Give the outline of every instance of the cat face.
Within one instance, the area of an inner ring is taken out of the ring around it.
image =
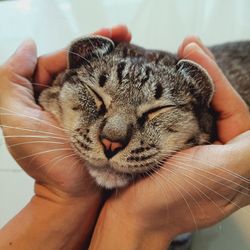
[[[53,113],[64,127],[71,131],[69,134],[73,147],[84,160],[89,171],[99,185],[106,188],[122,187],[128,184],[136,177],[156,170],[163,162],[167,158],[177,151],[194,145],[206,143],[210,137],[212,121],[208,111],[208,106],[213,93],[213,86],[210,79],[201,67],[186,60],[178,61],[173,55],[163,52],[145,50],[136,46],[122,43],[116,46],[108,39],[96,36],[86,38],[73,42],[69,50],[69,63],[68,70],[57,79],[52,87],[45,90],[41,95],[39,101],[45,109]]]

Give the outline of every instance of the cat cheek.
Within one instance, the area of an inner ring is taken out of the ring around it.
[[[60,122],[62,113],[59,103],[59,101],[60,87],[56,86],[54,86],[44,90],[41,94],[39,98],[39,102],[40,104],[44,109],[45,110],[51,112]]]

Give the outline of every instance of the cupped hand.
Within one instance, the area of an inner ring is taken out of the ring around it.
[[[127,236],[133,233],[132,227],[138,231],[137,235],[162,235],[165,240],[173,238],[177,234],[195,230],[215,223],[242,207],[250,204],[250,116],[249,111],[245,103],[232,87],[215,62],[212,54],[196,37],[188,37],[183,43],[179,50],[179,56],[196,62],[206,69],[214,81],[216,90],[212,103],[213,108],[218,112],[219,116],[217,123],[219,141],[212,145],[194,147],[178,153],[166,162],[164,166],[156,173],[139,181],[111,197],[105,204],[98,222],[104,229],[109,219],[116,218],[114,224],[119,222],[124,228],[128,228]]]
[[[42,56],[37,58],[36,46],[33,41],[25,41],[17,50],[14,54],[0,69],[0,84],[1,88],[0,97],[0,122],[7,145],[10,152],[19,165],[36,181],[36,192],[42,192],[41,196],[44,194],[42,190],[47,189],[60,198],[71,197],[92,197],[99,196],[100,192],[93,183],[85,169],[83,163],[75,153],[70,144],[67,135],[67,130],[62,128],[50,113],[43,111],[40,106],[35,103],[33,86],[36,92],[49,85],[55,76],[67,68],[67,51],[64,49],[54,54]],[[102,35],[118,41],[130,41],[131,35],[125,26],[118,26],[111,29],[102,29],[94,34]]]

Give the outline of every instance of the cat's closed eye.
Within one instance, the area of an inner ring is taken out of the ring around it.
[[[104,115],[106,113],[107,109],[104,101],[102,97],[93,89],[89,87],[89,89],[95,101],[95,102],[97,109],[99,115]]]
[[[148,120],[152,120],[153,119],[157,116],[168,111],[169,110],[177,106],[175,105],[163,105],[165,106],[156,107],[147,111],[146,113],[145,111],[145,115],[146,115]]]
[[[178,106],[175,105],[173,104],[170,105],[165,105],[152,108],[147,110],[148,111],[143,112],[141,116],[139,117],[138,122],[141,127],[147,121],[149,121],[153,119],[159,115],[168,111]]]

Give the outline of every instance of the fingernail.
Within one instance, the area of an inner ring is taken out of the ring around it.
[[[183,56],[188,56],[192,53],[196,51],[205,55],[207,54],[195,43],[193,42],[191,43],[186,46],[185,47],[183,50]]]
[[[198,43],[196,43],[203,51],[203,47],[204,49],[206,47],[204,43],[203,42],[200,37],[196,36],[196,40],[197,38]]]
[[[108,32],[112,29],[106,27],[104,27],[99,30],[100,31]]]
[[[196,43],[198,47],[200,47],[201,50],[212,59],[214,60],[214,55],[212,53],[206,46],[203,42],[200,37],[196,36],[195,37],[197,41],[193,43]]]
[[[102,28],[97,31],[93,33],[95,34],[98,35],[101,35],[106,36],[110,38],[112,34],[111,29],[107,28]]]
[[[103,30],[107,32],[112,33],[112,29],[110,28],[103,28]]]

